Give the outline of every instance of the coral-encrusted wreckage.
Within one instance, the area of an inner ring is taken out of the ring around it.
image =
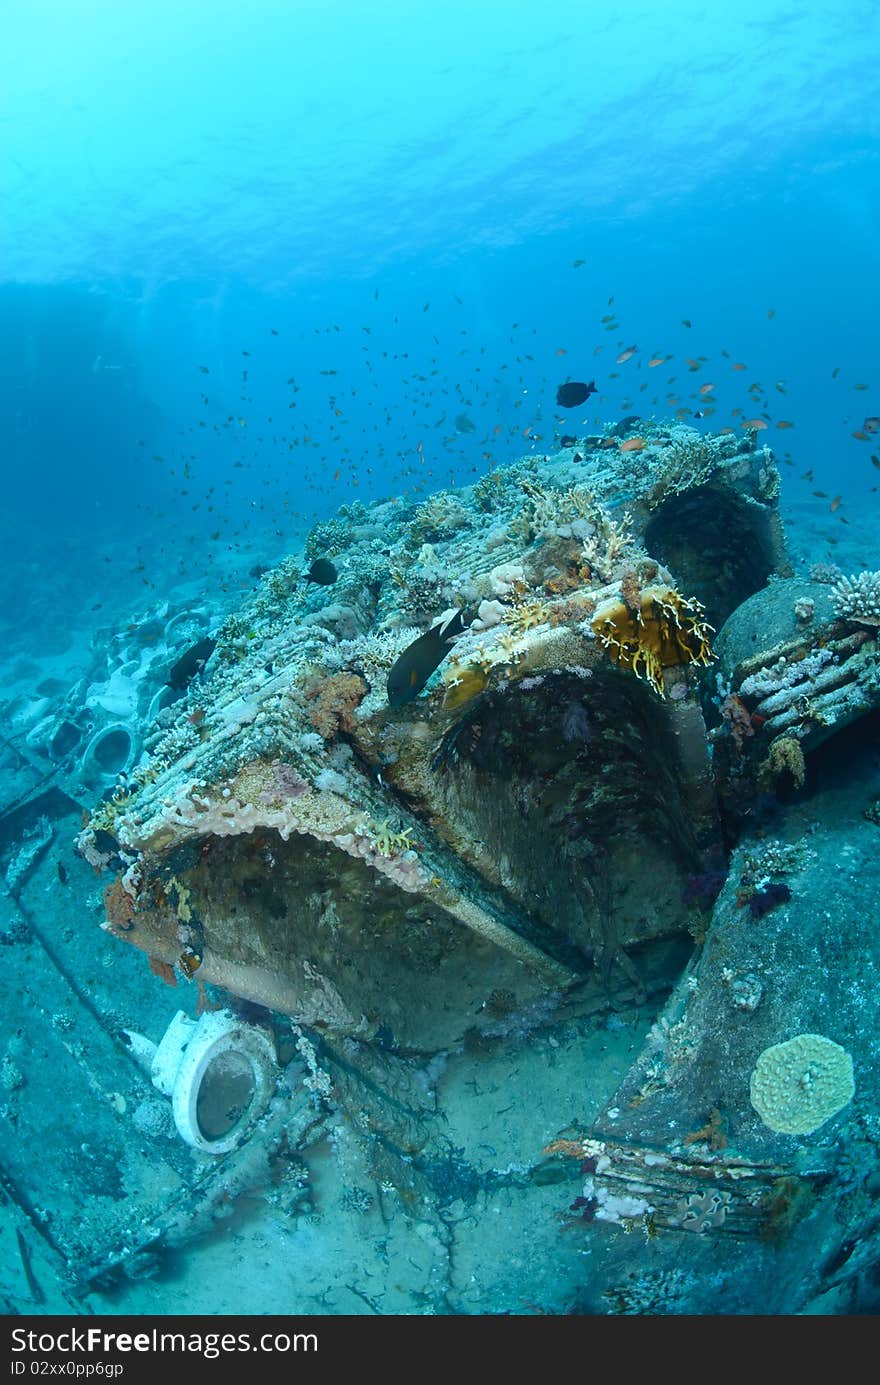
[[[819,881],[820,813],[807,834],[794,809],[815,765],[880,708],[878,574],[793,576],[777,507],[779,472],[755,434],[710,436],[640,423],[645,449],[621,449],[625,424],[542,459],[532,456],[420,503],[353,505],[311,531],[306,557],[332,559],[339,575],[333,586],[306,585],[292,560],[262,576],[259,591],[221,625],[205,671],[155,717],[142,760],[93,814],[78,843],[87,860],[113,877],[106,890],[106,928],[148,955],[159,973],[182,975],[284,1017],[322,1049],[326,1095],[381,1130],[384,1178],[422,1194],[416,1170],[431,1167],[436,1129],[404,1121],[381,1076],[461,1046],[489,1044],[501,1012],[542,1014],[544,1027],[648,1003],[655,1022],[621,1086],[577,1128],[563,1129],[519,1180],[534,1209],[569,1205],[584,1249],[550,1312],[794,1312],[824,1288],[864,1273],[873,1214],[866,1173],[880,1133],[871,1047],[877,1040],[876,937],[851,876]],[[388,706],[387,675],[418,638],[453,607],[466,624],[424,687],[399,706]],[[854,824],[876,855],[876,824],[864,816]],[[760,826],[763,803],[783,814],[769,833]],[[786,1066],[773,1050],[800,1038]],[[855,974],[837,961],[842,950],[860,959]]]

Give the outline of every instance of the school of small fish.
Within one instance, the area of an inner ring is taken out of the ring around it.
[[[395,312],[379,321],[380,292],[373,290],[373,315],[359,325],[356,356],[347,330],[337,323],[292,334],[267,323],[263,339],[239,348],[239,360],[195,361],[191,369],[200,379],[198,419],[181,429],[179,447],[171,454],[151,454],[176,498],[171,510],[151,510],[173,535],[188,511],[212,517],[211,540],[232,550],[246,547],[248,532],[267,512],[277,518],[278,539],[308,523],[304,505],[310,491],[325,501],[350,502],[385,478],[399,500],[463,481],[512,460],[524,442],[534,451],[576,445],[578,436],[626,414],[637,424],[666,417],[694,424],[710,419],[714,432],[791,430],[796,420],[777,416],[772,401],[789,389],[786,379],[748,380],[749,365],[726,351],[688,355],[656,346],[650,352],[623,336],[612,296],[595,329],[618,336],[604,380],[577,373],[589,355],[597,372],[606,348],[585,327],[570,341],[540,350],[537,329],[514,320],[508,327],[506,352],[486,346],[468,324],[466,302],[456,295],[449,304],[421,304],[430,342],[426,359],[379,343],[397,340],[401,322]],[[880,432],[880,415],[860,413],[848,423],[848,433],[858,444],[873,443]],[[232,458],[218,485],[202,443],[206,435]],[[323,558],[315,561],[305,580],[327,586],[337,579],[332,562]],[[441,366],[455,319],[456,358],[461,370],[454,381]],[[846,524],[844,497],[814,490],[811,497],[828,501],[828,512]],[[845,383],[847,372],[834,365],[830,380],[861,395],[872,387],[864,378]],[[620,452],[637,453],[650,445],[650,431],[620,441]],[[573,366],[567,378],[554,380],[548,370],[548,356]],[[249,504],[242,508],[240,472],[249,473]],[[696,338],[693,318],[682,318],[679,325]],[[877,451],[867,453],[872,467],[880,471]],[[572,269],[582,268],[587,261],[575,258]],[[780,461],[795,465],[789,452]]]

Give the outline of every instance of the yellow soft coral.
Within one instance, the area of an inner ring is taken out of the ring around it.
[[[644,588],[639,595],[637,609],[631,609],[622,598],[610,598],[597,608],[591,623],[594,634],[616,664],[633,670],[637,677],[647,679],[660,695],[664,695],[663,670],[670,667],[693,664],[708,665],[713,657],[708,638],[713,629],[703,619],[704,609],[696,599],[683,597],[674,587],[656,585]]]
[[[446,688],[443,705],[446,710],[452,710],[464,704],[486,689],[488,682],[488,670],[480,665],[470,666],[457,666],[446,682]]]

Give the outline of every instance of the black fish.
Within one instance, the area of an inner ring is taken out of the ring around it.
[[[398,707],[414,699],[422,689],[448,653],[454,639],[464,631],[465,625],[462,613],[458,608],[450,612],[444,612],[429,630],[420,636],[406,648],[389,671],[387,682],[387,691],[389,706]]]
[[[57,863],[57,871],[59,882],[63,885],[67,885],[69,877],[67,870],[64,864],[60,860]]]
[[[612,437],[625,438],[630,431],[641,422],[640,416],[636,415],[628,415],[622,419],[609,431],[608,436]]]
[[[313,582],[320,585],[332,585],[338,579],[338,572],[334,564],[326,559],[317,559],[312,564],[306,578],[309,583]]]
[[[216,647],[216,640],[210,637],[203,637],[181,655],[170,670],[167,685],[178,691],[185,689],[194,676],[201,671]]]
[[[560,446],[566,448],[575,446],[577,442],[577,438],[571,435],[563,435],[560,439]]]
[[[120,845],[117,839],[109,832],[105,829],[99,828],[93,832],[94,843],[97,849],[101,854],[114,856],[118,855],[120,849]]]
[[[594,381],[587,384],[581,382],[568,382],[557,387],[556,404],[565,409],[574,408],[584,403],[592,393],[598,392]]]

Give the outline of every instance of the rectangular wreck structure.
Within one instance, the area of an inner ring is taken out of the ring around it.
[[[288,560],[261,578],[260,590],[222,624],[205,671],[157,715],[144,759],[93,815],[79,842],[90,861],[115,873],[106,895],[107,927],[153,960],[312,1027],[368,1040],[389,1032],[403,1051],[433,1051],[456,1041],[495,991],[528,998],[596,985],[631,988],[688,929],[682,886],[718,842],[719,826],[698,683],[712,662],[712,627],[786,565],[773,458],[756,440],[656,426],[641,452],[627,451],[613,429],[546,457],[529,456],[461,490],[441,492],[418,504],[391,502],[350,506],[311,531],[306,558],[333,564],[333,583],[305,582],[301,564]],[[459,632],[437,651],[436,670],[425,667],[425,652],[455,610]]]

